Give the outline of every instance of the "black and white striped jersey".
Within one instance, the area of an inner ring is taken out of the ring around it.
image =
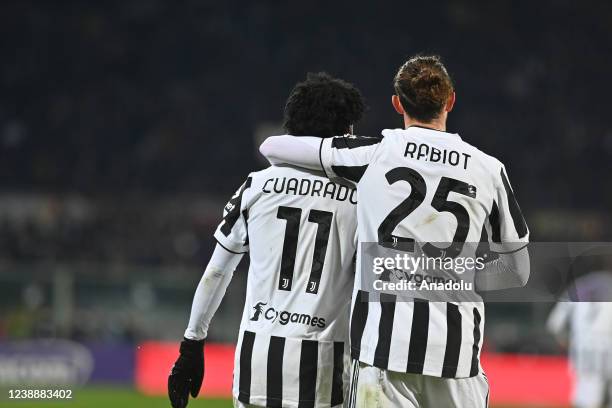
[[[501,252],[517,249],[527,244],[529,232],[501,162],[463,141],[458,135],[419,127],[405,129],[385,130],[382,138],[348,136],[322,140],[320,151],[321,165],[330,178],[341,178],[357,184],[358,201],[357,210],[359,243],[378,243],[384,246],[404,242],[433,243],[477,243],[486,229],[492,251]],[[396,301],[393,294],[385,294],[375,301],[371,300],[372,290],[361,280],[361,254],[359,250],[351,322],[351,354],[364,363],[388,370],[451,378],[463,378],[478,375],[480,368],[479,357],[483,339],[484,307],[477,297],[474,302],[438,302],[416,299],[412,302]],[[449,255],[456,245],[442,249]]]
[[[244,404],[273,407],[328,407],[342,404],[348,381],[350,299],[353,286],[356,245],[356,189],[332,182],[319,172],[311,172],[287,166],[274,166],[252,173],[226,206],[223,220],[214,235],[220,245],[233,252],[249,252],[250,262],[246,296],[235,360],[233,395]]]

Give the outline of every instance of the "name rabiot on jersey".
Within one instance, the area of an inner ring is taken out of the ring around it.
[[[330,178],[341,178],[357,185],[358,242],[393,246],[410,243],[454,243],[440,252],[446,256],[457,256],[464,243],[478,243],[485,228],[493,252],[506,252],[527,245],[529,232],[501,162],[463,141],[459,135],[420,127],[410,127],[406,129],[384,130],[382,138],[352,136],[324,139],[321,144],[320,157],[323,169]],[[351,356],[364,363],[392,371],[414,373],[450,378],[472,377],[480,372],[479,358],[483,340],[484,308],[482,302],[436,302],[419,299],[409,302],[401,302],[389,293],[375,301],[370,301],[371,288],[365,286],[360,275],[362,255],[359,251],[351,323]]]
[[[328,407],[342,404],[348,383],[348,343],[350,300],[354,278],[354,258],[356,250],[356,194],[353,188],[331,182],[322,174],[285,166],[274,166],[251,174],[225,207],[224,218],[214,234],[217,241],[228,250],[239,253],[249,252],[250,260],[246,297],[236,352],[233,391],[234,397],[246,404],[274,407]]]

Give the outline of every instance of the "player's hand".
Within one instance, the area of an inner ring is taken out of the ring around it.
[[[194,399],[198,395],[202,384],[204,373],[204,340],[195,340],[185,339],[181,342],[180,349],[180,355],[171,370],[168,380],[168,395],[173,408],[186,408],[190,393]]]

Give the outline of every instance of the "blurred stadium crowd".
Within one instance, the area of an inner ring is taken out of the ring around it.
[[[293,84],[310,71],[324,70],[355,83],[367,98],[369,110],[355,132],[377,135],[382,128],[402,126],[390,107],[391,80],[398,66],[411,54],[422,51],[442,54],[456,82],[458,101],[449,129],[510,165],[508,169],[532,230],[532,240],[610,240],[612,190],[603,188],[612,169],[612,134],[607,107],[612,40],[610,4],[589,1],[489,2],[476,6],[465,0],[448,0],[441,4],[404,2],[372,7],[365,13],[355,4],[316,1],[302,2],[183,1],[137,0],[103,2],[52,2],[25,0],[3,2],[0,14],[1,51],[0,82],[0,261],[4,300],[0,302],[0,337],[33,336],[40,330],[40,311],[53,322],[73,321],[58,332],[75,337],[176,337],[185,322],[192,291],[212,246],[211,236],[225,202],[250,171],[264,166],[256,152],[256,133],[264,124],[280,124],[284,100]],[[83,289],[64,310],[74,310],[70,321],[53,302],[67,282],[50,273],[60,265],[72,278],[73,286]],[[520,307],[504,315],[501,340],[538,335],[511,323],[520,320]],[[111,280],[117,287],[129,287],[132,295],[103,295],[94,308],[91,301]],[[125,310],[151,310],[153,301],[157,315],[143,324]],[[210,335],[226,341],[235,334],[235,324]],[[226,307],[229,323],[235,321],[242,305]],[[166,316],[175,316],[176,329],[157,325]],[[82,322],[106,320],[109,325],[92,329]],[[28,311],[33,324],[14,325]],[[535,323],[546,312],[529,309]],[[244,282],[239,278],[234,291],[240,291]],[[43,333],[57,333],[54,324]]]

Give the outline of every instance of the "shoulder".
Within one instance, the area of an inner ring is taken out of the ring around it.
[[[261,178],[261,172],[250,172],[242,181],[228,203],[225,209],[228,210],[228,207],[231,203],[233,207],[236,203],[236,202],[240,202],[240,205],[244,207],[245,204],[249,202],[249,197],[252,196],[252,192],[253,188]]]
[[[293,167],[286,165],[271,165],[263,169],[249,173],[247,179],[248,181],[250,178],[250,186],[256,186],[265,183],[268,179],[288,174],[288,169],[293,169]]]
[[[326,183],[330,181],[329,180],[322,171],[311,170],[284,164],[273,165],[261,170],[249,174],[250,182],[248,179],[247,181],[249,189],[248,194],[251,198],[256,198],[262,190],[267,188],[278,179],[280,183],[285,179],[302,179],[321,180]]]
[[[263,183],[270,178],[289,176],[312,176],[325,177],[322,171],[311,170],[287,164],[278,164],[276,165],[272,165],[264,169],[250,173],[249,175],[252,179],[254,183],[257,182]]]
[[[486,170],[492,174],[495,179],[498,176],[504,167],[504,164],[497,158],[489,154],[469,143],[463,140],[461,141],[467,149],[471,151],[472,156],[477,160],[482,163]]]
[[[379,144],[383,140],[382,136],[370,136],[348,135],[343,136],[336,136],[331,139],[331,147],[338,149],[346,149],[344,148],[352,149],[362,147],[370,146]]]
[[[269,169],[273,168],[273,166],[269,166],[269,167],[256,171],[250,172],[247,177],[247,179],[249,178],[254,181],[260,180],[261,179],[265,177],[268,172],[269,174]]]
[[[406,134],[406,129],[398,128],[392,128],[394,129],[386,128],[388,129],[384,129],[381,131],[382,137],[387,138],[397,136],[402,136]]]

